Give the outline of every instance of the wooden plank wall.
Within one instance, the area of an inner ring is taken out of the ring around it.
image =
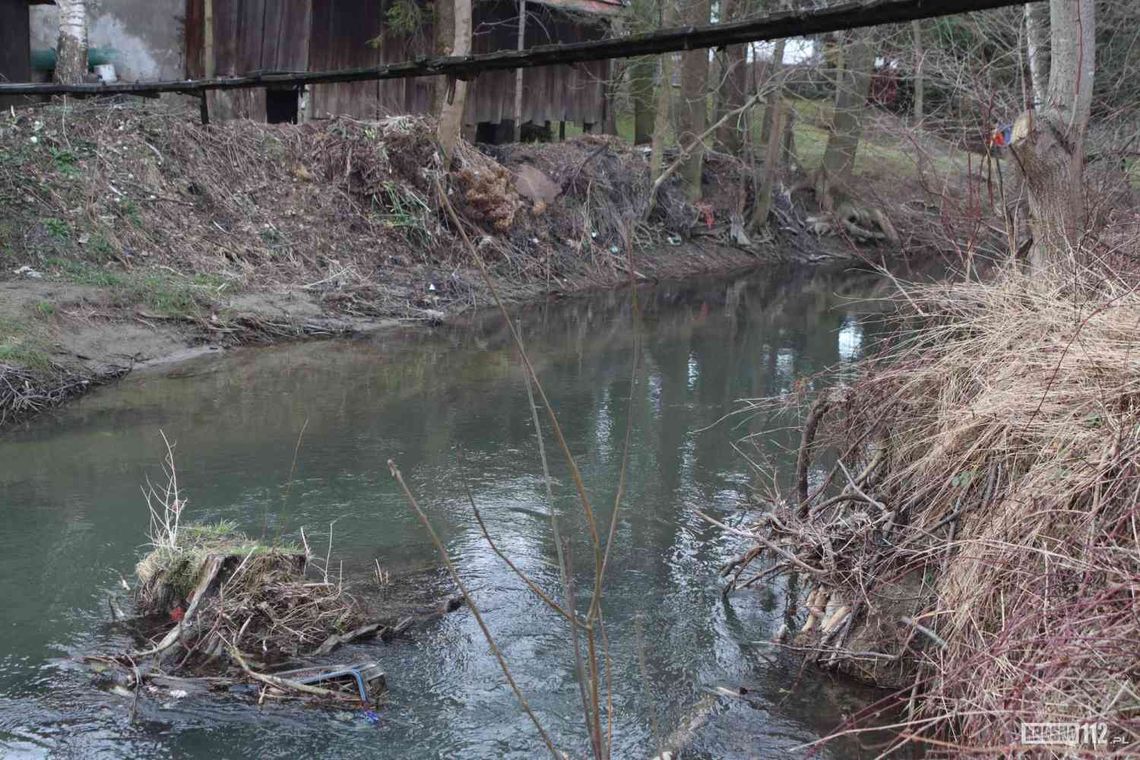
[[[0,0],[0,81],[11,82],[31,82],[29,8],[27,0]],[[0,97],[0,106],[12,105],[26,102],[30,99],[21,95],[10,97]]]
[[[217,76],[238,75],[261,70],[286,71],[306,71],[308,64],[308,41],[310,34],[311,0],[213,0],[215,59]],[[265,119],[265,91],[260,89],[209,93],[210,112],[217,119],[236,118]],[[205,71],[204,54],[204,0],[187,0],[185,25],[187,76],[203,76]]]
[[[600,123],[604,117],[605,82],[608,70],[607,61],[598,61],[572,66],[551,66],[523,70],[523,120],[537,123],[567,121],[573,122]],[[528,7],[525,43],[527,47],[556,43],[567,43],[601,39],[607,30],[603,23],[588,23],[589,18],[578,14],[572,15],[531,2]],[[496,123],[513,118],[515,78],[514,71],[493,71],[481,74],[474,85],[466,119],[471,123],[485,122]],[[509,0],[477,3],[472,52],[481,53],[517,48],[517,5]]]
[[[213,0],[216,73],[220,76],[242,74],[260,70],[287,71],[349,69],[402,61],[429,55],[433,49],[433,30],[429,19],[418,32],[403,36],[386,28],[387,14],[394,0]],[[599,61],[574,66],[554,66],[524,70],[524,120],[600,123],[603,119],[607,62]],[[315,85],[310,90],[310,114],[317,119],[340,114],[369,120],[404,113],[427,113],[431,110],[436,77]],[[600,39],[606,32],[605,26],[579,14],[571,15],[532,3],[528,7],[526,46]],[[481,0],[475,4],[473,52],[488,52],[517,47],[517,4],[512,0]],[[486,72],[473,84],[466,117],[469,124],[513,119],[514,71]],[[253,89],[211,94],[211,112],[218,118],[265,119],[265,91]],[[186,23],[187,76],[203,76],[203,0],[187,0]]]
[[[186,71],[187,78],[197,79],[205,77],[204,52],[204,0],[187,0],[184,23],[184,39]]]
[[[428,55],[431,50],[431,26],[426,23],[424,29],[411,35],[396,35],[387,30],[385,22],[393,0],[313,0],[312,29],[309,44],[309,61],[311,70],[331,70],[374,66]],[[368,119],[404,113],[423,113],[431,108],[431,81],[422,78],[339,84],[317,85],[312,88],[312,114],[317,117],[339,114]]]
[[[307,71],[312,0],[213,0],[216,71],[218,75],[238,75],[260,70],[287,71]],[[204,0],[186,0],[185,35],[187,77],[205,77],[204,52]]]

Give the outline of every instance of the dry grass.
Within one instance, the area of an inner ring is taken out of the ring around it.
[[[443,172],[430,119],[406,116],[366,122],[346,118],[277,126],[238,120],[201,126],[195,114],[170,102],[141,104],[102,100],[49,105],[0,113],[0,281],[28,266],[46,280],[80,286],[89,323],[142,320],[178,342],[250,343],[338,332],[354,323],[343,316],[438,320],[492,300],[453,220],[444,218],[435,187],[440,182],[500,292],[510,302],[624,282],[628,280],[627,243],[638,244],[633,263],[639,278],[661,278],[737,269],[754,263],[756,252],[715,245],[729,239],[727,224],[707,230],[675,181],[669,184],[650,223],[642,221],[649,166],[643,153],[614,139],[595,138],[487,152],[461,142],[452,171]],[[31,415],[129,369],[104,369],[108,356],[53,344],[54,334],[32,335],[21,325],[0,325],[0,425]],[[529,203],[517,193],[513,172],[524,162],[538,165],[560,193],[554,200]],[[681,246],[681,239],[698,230],[707,246]],[[717,172],[722,185],[737,187],[736,174]],[[68,365],[55,371],[55,354]],[[64,303],[42,302],[53,312]],[[714,214],[727,219],[723,205]]]
[[[331,637],[359,628],[365,621],[361,607],[337,577],[312,577],[306,573],[308,556],[300,547],[259,543],[239,532],[234,524],[223,522],[214,524],[181,524],[176,546],[158,545],[136,566],[139,583],[135,593],[139,611],[168,618],[175,611],[177,637],[165,647],[158,643],[149,654],[160,655],[168,671],[196,673],[218,661],[231,647],[245,654],[250,662],[274,663],[314,651]],[[169,637],[165,625],[160,633]]]
[[[315,650],[327,642],[358,628],[365,622],[360,603],[343,589],[343,580],[329,575],[327,558],[323,578],[306,577],[311,555],[307,547],[255,541],[241,533],[235,523],[195,524],[182,521],[188,502],[179,485],[173,446],[163,433],[165,485],[157,486],[149,481],[143,491],[150,513],[151,550],[137,565],[136,605],[140,613],[164,618],[159,641],[138,656],[156,656],[171,672],[195,672],[219,665],[227,653],[246,652],[245,661],[275,662]]]
[[[1140,296],[1134,283],[1085,268],[1076,274],[1006,272],[990,282],[907,288],[897,338],[865,365],[852,384],[831,391],[814,408],[819,433],[805,435],[800,470],[806,476],[812,452],[818,449],[839,461],[824,478],[805,479],[792,500],[773,496],[773,509],[756,525],[757,548],[727,570],[741,586],[788,568],[812,578],[807,621],[796,642],[810,647],[821,661],[897,686],[909,708],[900,743],[915,741],[961,755],[1015,755],[1025,722],[1105,723],[1105,736],[1120,743],[1097,745],[1098,751],[1136,751],[1140,744],[1140,393]],[[761,555],[775,563],[745,578],[746,569]]]
[[[0,118],[0,267],[8,271],[26,263],[43,272],[102,286],[131,284],[152,273],[203,288],[180,288],[177,314],[210,305],[212,290],[301,288],[325,298],[329,305],[388,315],[415,308],[433,308],[484,291],[471,260],[436,203],[433,182],[442,181],[460,217],[478,235],[480,250],[501,287],[536,288],[554,281],[565,287],[625,281],[624,250],[644,204],[643,195],[625,190],[649,183],[646,157],[618,140],[591,139],[505,152],[502,162],[470,145],[460,144],[452,172],[443,172],[432,120],[405,115],[369,123],[345,118],[294,125],[273,125],[237,120],[204,127],[186,110],[170,106],[105,103],[28,109]],[[564,192],[554,203],[530,205],[516,193],[512,167],[534,155]],[[692,232],[699,214],[672,183],[667,210],[653,219],[653,239]],[[422,291],[429,281],[437,286],[430,295]]]

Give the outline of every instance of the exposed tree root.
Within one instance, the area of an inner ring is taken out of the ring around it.
[[[885,241],[897,246],[902,240],[887,215],[879,208],[862,202],[842,183],[829,176],[825,170],[821,169],[791,186],[791,192],[811,190],[820,209],[820,213],[806,218],[807,226],[816,236],[833,235],[844,235],[859,243],[865,243]]]

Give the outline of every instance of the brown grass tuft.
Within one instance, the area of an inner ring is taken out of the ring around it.
[[[1004,272],[989,282],[907,288],[897,336],[848,385],[828,392],[816,444],[806,435],[804,464],[813,451],[837,458],[839,464],[810,484],[805,500],[778,498],[755,528],[760,544],[732,568],[734,583],[746,584],[786,568],[812,577],[809,620],[798,639],[821,661],[902,688],[898,697],[910,707],[900,742],[927,742],[959,754],[1015,755],[1022,724],[1032,722],[1105,723],[1103,751],[1135,751],[1140,744],[1140,462],[1140,292],[1117,277],[1085,269],[1077,274]],[[748,580],[740,580],[745,568],[760,555],[775,557],[775,564]]]

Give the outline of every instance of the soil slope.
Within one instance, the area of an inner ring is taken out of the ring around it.
[[[840,244],[829,253],[811,236],[791,228],[743,246],[729,244],[732,221],[746,207],[747,170],[741,162],[714,154],[708,162],[705,202],[690,205],[676,181],[665,184],[650,214],[647,156],[615,137],[586,136],[564,143],[511,146],[483,152],[463,144],[450,171],[443,171],[429,120],[409,116],[368,123],[344,119],[296,125],[271,125],[237,121],[203,127],[186,111],[171,106],[100,103],[24,110],[0,119],[0,425],[35,412],[132,368],[198,346],[222,346],[370,329],[395,319],[433,322],[491,302],[475,262],[440,206],[440,192],[446,194],[502,295],[516,301],[648,279],[733,270],[780,258],[846,256]]]

